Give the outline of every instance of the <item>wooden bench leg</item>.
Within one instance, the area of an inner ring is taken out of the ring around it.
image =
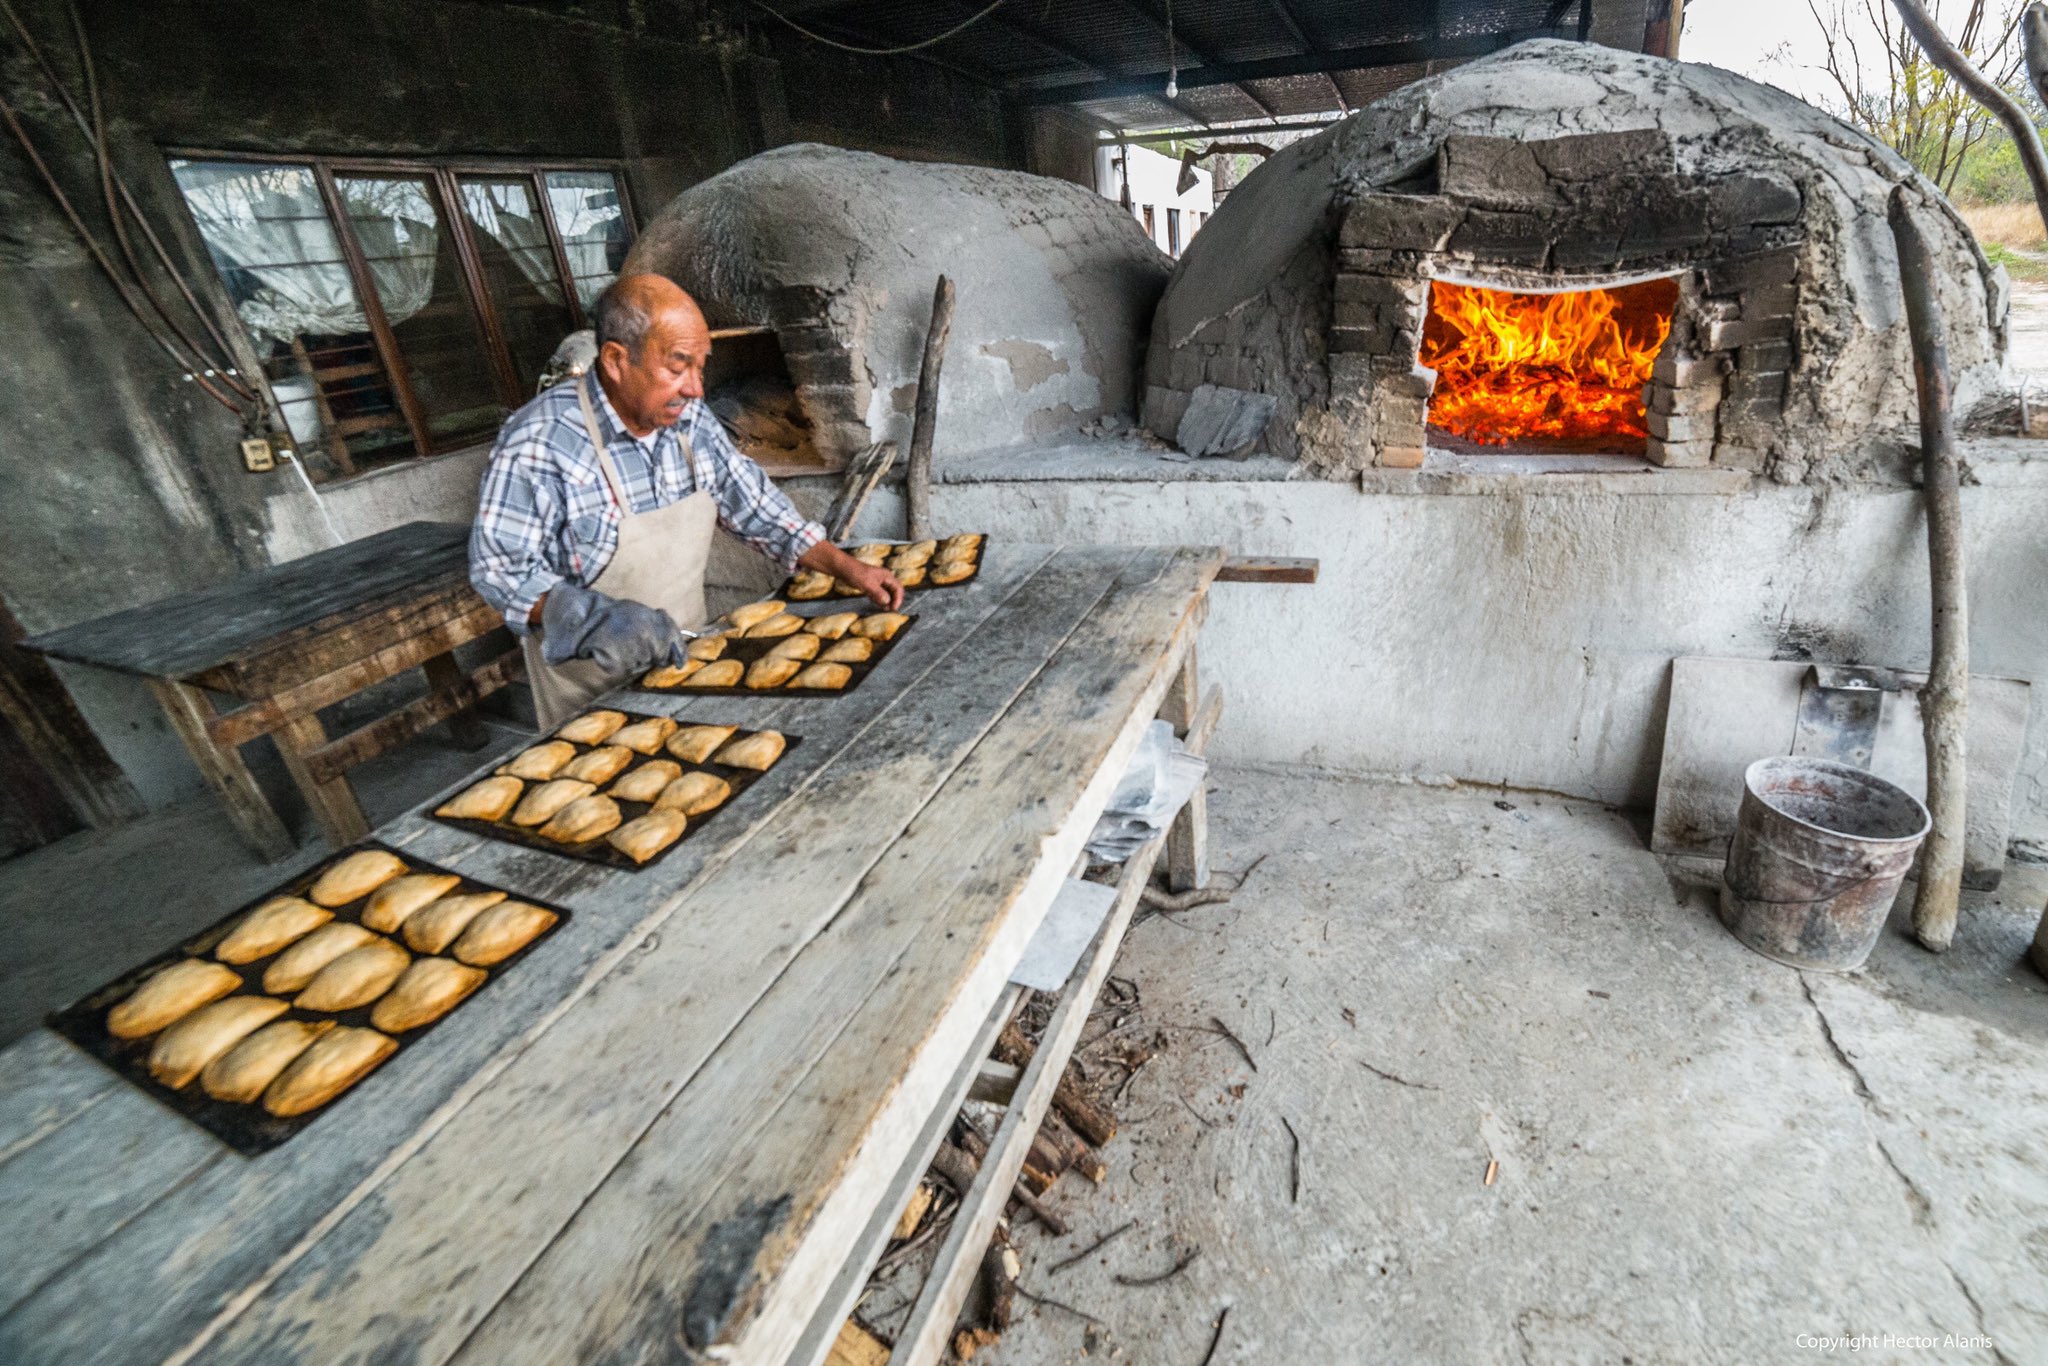
[[[473,751],[483,748],[490,740],[489,730],[469,707],[448,718],[447,725],[451,736],[459,747]],[[431,689],[438,692],[465,681],[467,676],[452,651],[428,658],[422,667]]]
[[[325,836],[337,848],[367,835],[370,826],[345,775],[320,780],[305,766],[304,757],[326,745],[328,736],[316,715],[306,715],[284,723],[272,735],[295,782],[303,792]]]
[[[1186,805],[1179,812],[1169,830],[1166,851],[1169,889],[1179,892],[1207,887],[1210,874],[1207,843],[1206,786],[1198,784]],[[1196,648],[1191,644],[1179,672],[1169,687],[1158,716],[1172,724],[1177,737],[1188,737],[1200,704],[1199,673]]]
[[[147,681],[170,723],[226,807],[233,823],[247,844],[265,861],[275,862],[291,852],[295,842],[234,747],[218,745],[208,733],[207,724],[217,713],[204,691],[176,680],[151,678]]]

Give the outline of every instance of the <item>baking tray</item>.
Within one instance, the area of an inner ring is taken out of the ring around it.
[[[638,756],[596,792],[607,795],[611,786],[652,760],[666,759],[679,764],[683,772],[704,771],[726,780],[732,789],[726,801],[708,813],[689,819],[683,835],[644,863],[636,863],[602,836],[575,846],[540,837],[536,828],[519,827],[507,821],[489,821],[432,814],[436,822],[498,840],[628,871],[652,869],[738,801],[747,788],[785,761],[801,742],[801,738],[784,733],[784,750],[769,770],[761,771],[713,763],[684,763],[662,749],[651,755]],[[622,813],[621,826],[654,808],[652,803],[614,798]],[[589,708],[578,717],[594,710],[618,711],[628,717],[627,724],[654,718],[618,707]],[[568,740],[579,756],[600,747]],[[680,727],[701,724],[725,724],[674,717]],[[759,732],[740,728],[727,743]],[[560,736],[537,737],[534,746]],[[714,695],[721,690],[694,690],[703,695]],[[531,788],[540,780],[523,780]],[[770,694],[791,692],[784,688]]]
[[[796,688],[787,686],[754,690],[743,685],[725,687],[651,686],[643,678],[629,685],[638,691],[677,696],[737,696],[761,698],[837,698],[853,692],[864,680],[915,627],[919,619],[918,614],[907,614],[907,619],[890,640],[875,642],[876,648],[867,661],[848,665],[850,677],[845,687],[837,689]],[[729,637],[724,658],[736,659],[750,665],[788,637],[771,638]],[[822,616],[854,609],[829,602],[787,605],[787,610],[798,616]],[[819,609],[806,612],[798,608]]]
[[[783,581],[771,596],[783,599],[793,605],[845,604],[864,596],[857,591],[845,591],[836,586],[825,597],[803,600],[789,598],[789,590],[795,581],[793,575]],[[978,579],[991,539],[984,533],[982,542],[977,551],[973,571],[963,579],[947,584],[935,584],[928,581],[912,586],[905,586],[905,594],[966,587]],[[867,539],[855,545],[888,544],[893,550],[912,542],[895,541],[881,542]]]
[[[448,895],[503,890],[374,840],[346,847],[290,881],[265,891],[181,944],[125,972],[68,1007],[47,1017],[47,1025],[163,1104],[201,1126],[238,1151],[252,1156],[277,1146],[346,1103],[355,1086],[309,1113],[288,1118],[273,1117],[258,1104],[215,1101],[195,1081],[176,1091],[157,1081],[147,1070],[147,1058],[158,1034],[132,1040],[115,1039],[105,1028],[107,1012],[159,969],[183,958],[207,957],[235,924],[262,903],[280,895],[303,895],[326,869],[343,858],[366,849],[382,849],[405,861],[409,872],[452,874],[462,879]],[[508,898],[553,911],[558,920],[518,952],[488,968],[485,983],[438,1019],[394,1037],[399,1049],[365,1077],[397,1065],[417,1042],[485,996],[496,982],[572,918],[571,911],[537,898],[508,892]],[[276,1019],[335,1020],[339,1025],[368,1027],[375,1001],[350,1011],[331,1013],[288,1009]],[[225,965],[240,974],[249,993],[263,994],[259,980],[276,954],[241,965]],[[370,897],[366,896],[334,910],[333,922],[357,922]],[[431,955],[413,954],[415,961]]]

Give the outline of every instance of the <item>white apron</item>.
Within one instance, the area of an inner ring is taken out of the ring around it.
[[[575,381],[583,419],[595,449],[600,471],[620,514],[616,552],[596,581],[585,586],[612,598],[629,600],[668,612],[680,628],[692,629],[708,620],[703,583],[717,522],[717,505],[688,440],[677,433],[697,486],[688,497],[645,513],[634,513],[609,455],[582,377]],[[571,660],[559,665],[546,662],[542,648],[542,628],[534,625],[523,638],[524,660],[541,731],[550,732],[570,719],[589,702],[625,680],[606,675],[593,660]]]

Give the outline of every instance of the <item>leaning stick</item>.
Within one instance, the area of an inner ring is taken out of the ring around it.
[[[1968,94],[2000,120],[2012,138],[2029,179],[2043,223],[2048,225],[2048,154],[2025,108],[1973,65],[1965,55],[1953,45],[1918,0],[1892,0],[1904,24],[1932,63],[1959,83]],[[2038,2],[2030,5],[2022,22],[2028,69],[2039,90],[2044,73],[2048,73],[2048,20]]]
[[[833,542],[843,541],[850,535],[867,500],[894,463],[896,447],[894,442],[882,442],[865,447],[852,458],[842,478],[842,485],[826,518],[826,535]]]
[[[1943,312],[1938,292],[1941,277],[1911,211],[1922,199],[1902,184],[1892,192],[1888,215],[1899,259],[1918,397],[1928,535],[1932,617],[1932,661],[1922,700],[1931,834],[1923,849],[1912,919],[1914,935],[1932,952],[1946,951],[1954,935],[1964,858],[1968,631],[1958,474]]]
[[[915,541],[929,537],[931,525],[931,463],[936,424],[941,366],[950,331],[955,299],[954,286],[948,277],[940,276],[936,286],[920,376],[906,474],[908,539]]]

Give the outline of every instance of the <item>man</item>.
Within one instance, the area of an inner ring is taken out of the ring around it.
[[[588,374],[549,389],[513,415],[501,430],[487,470],[470,548],[471,582],[522,638],[541,726],[552,730],[600,693],[659,663],[683,661],[684,642],[678,631],[705,623],[704,571],[715,526],[724,528],[790,572],[797,566],[833,574],[893,611],[902,601],[903,587],[889,572],[859,562],[826,539],[734,444],[702,400],[710,330],[693,299],[664,276],[640,275],[617,279],[593,306],[598,355]]]

